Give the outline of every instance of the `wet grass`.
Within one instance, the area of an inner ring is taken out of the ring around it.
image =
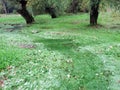
[[[100,15],[99,22],[104,24],[96,27],[91,27],[88,25],[89,20],[89,16],[86,14],[80,14],[68,16],[62,16],[56,19],[52,19],[47,15],[42,15],[35,17],[36,23],[32,25],[27,25],[23,24],[24,26],[15,30],[11,32],[7,29],[7,24],[14,20],[13,15],[8,16],[4,21],[4,17],[0,19],[1,27],[0,30],[0,70],[1,70],[0,77],[0,82],[3,82],[0,87],[4,90],[119,90],[120,84],[119,82],[120,78],[120,65],[119,67],[120,61],[120,27],[112,28],[114,21],[114,25],[118,25],[119,21],[114,20],[112,16],[107,14]],[[16,21],[12,24],[19,23],[24,22],[20,16],[16,16]],[[4,27],[1,24],[4,24],[7,23]],[[120,17],[115,17],[118,18]]]

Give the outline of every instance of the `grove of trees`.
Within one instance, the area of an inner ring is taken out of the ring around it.
[[[20,14],[25,20],[27,24],[30,24],[34,22],[35,21],[33,15],[37,15],[41,14],[46,13],[50,14],[52,18],[56,18],[60,15],[64,14],[65,13],[69,13],[86,12],[90,12],[90,25],[95,25],[99,24],[97,22],[99,14],[99,12],[100,2],[105,3],[107,3],[104,5],[108,5],[113,8],[117,8],[115,9],[118,10],[120,9],[120,0],[113,0],[115,1],[111,0],[1,0],[0,4],[0,8],[1,10],[1,6],[4,13],[9,13],[9,12],[11,8]],[[30,13],[28,7],[31,8],[32,12],[33,13]]]

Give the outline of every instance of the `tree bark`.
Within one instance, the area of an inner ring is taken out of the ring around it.
[[[21,5],[21,9],[18,9],[17,12],[25,19],[27,24],[30,24],[34,22],[34,18],[33,17],[28,11],[26,7],[27,1],[23,0],[22,0],[19,2]]]
[[[79,8],[79,0],[72,0],[72,1],[68,10],[69,13],[77,13]]]
[[[9,13],[8,12],[7,8],[7,4],[6,4],[5,0],[1,0],[4,11],[5,14]]]
[[[99,6],[100,0],[97,1],[99,2],[96,3],[92,2],[90,2],[94,4],[91,5],[90,16],[90,25],[97,25],[99,23],[97,23],[99,12]],[[91,0],[91,1],[92,1],[93,0]]]
[[[47,7],[46,6],[45,11],[50,14],[51,18],[57,18],[56,12],[55,8],[51,7]]]

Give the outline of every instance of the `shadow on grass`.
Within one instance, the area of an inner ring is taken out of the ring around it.
[[[24,29],[25,25],[21,24],[0,24],[0,28],[10,32],[22,30],[23,27]]]
[[[44,44],[48,49],[61,51],[62,50],[66,51],[67,50],[68,50],[72,47],[76,45],[74,44],[72,39],[37,39],[33,42],[39,42],[37,43],[41,42],[44,43]]]
[[[97,90],[99,88],[103,89],[101,90],[105,90],[107,89],[108,81],[105,81],[105,79],[107,79],[104,75],[98,76],[97,77],[96,73],[102,73],[103,67],[102,63],[98,57],[91,52],[86,50],[86,51],[83,52],[77,51],[74,50],[78,48],[78,46],[82,45],[80,43],[76,43],[71,39],[36,39],[34,42],[40,43],[39,42],[44,44],[47,49],[55,51],[55,50],[60,52],[62,54],[71,59],[73,61],[68,61],[66,65],[65,63],[67,62],[62,62],[62,67],[64,68],[64,72],[70,74],[70,75],[69,79],[60,79],[62,84],[62,87],[66,86],[67,90],[70,90],[74,88],[74,90],[78,90],[78,87],[81,90],[82,90],[82,88],[93,90]]]

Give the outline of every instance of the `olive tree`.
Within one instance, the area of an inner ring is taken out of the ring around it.
[[[2,0],[0,1],[1,3],[5,14],[9,13],[8,12],[6,0]]]
[[[34,8],[35,9],[37,9],[37,14],[42,13],[49,13],[53,19],[54,18],[55,18],[62,14],[66,9],[68,4],[69,0],[40,0],[32,1],[34,0],[29,0],[29,4],[28,5],[32,6],[34,11],[32,12],[35,12]]]
[[[97,21],[99,13],[99,6],[101,1],[104,3],[106,3],[112,7],[110,8],[115,8],[116,10],[120,10],[120,0],[113,0],[115,1],[111,0],[90,0],[90,25],[97,25]]]
[[[16,9],[16,10],[25,20],[27,24],[30,24],[34,22],[34,19],[32,15],[28,12],[27,7],[28,0],[11,0],[13,1],[9,0],[9,2],[13,4],[15,9]]]
[[[120,0],[107,0],[107,1],[112,8],[116,8],[115,9],[120,11]]]
[[[97,25],[97,21],[99,13],[99,5],[101,0],[91,0],[90,3],[90,25]]]
[[[69,0],[69,5],[67,9],[67,12],[70,13],[84,12],[89,12],[89,0]]]

